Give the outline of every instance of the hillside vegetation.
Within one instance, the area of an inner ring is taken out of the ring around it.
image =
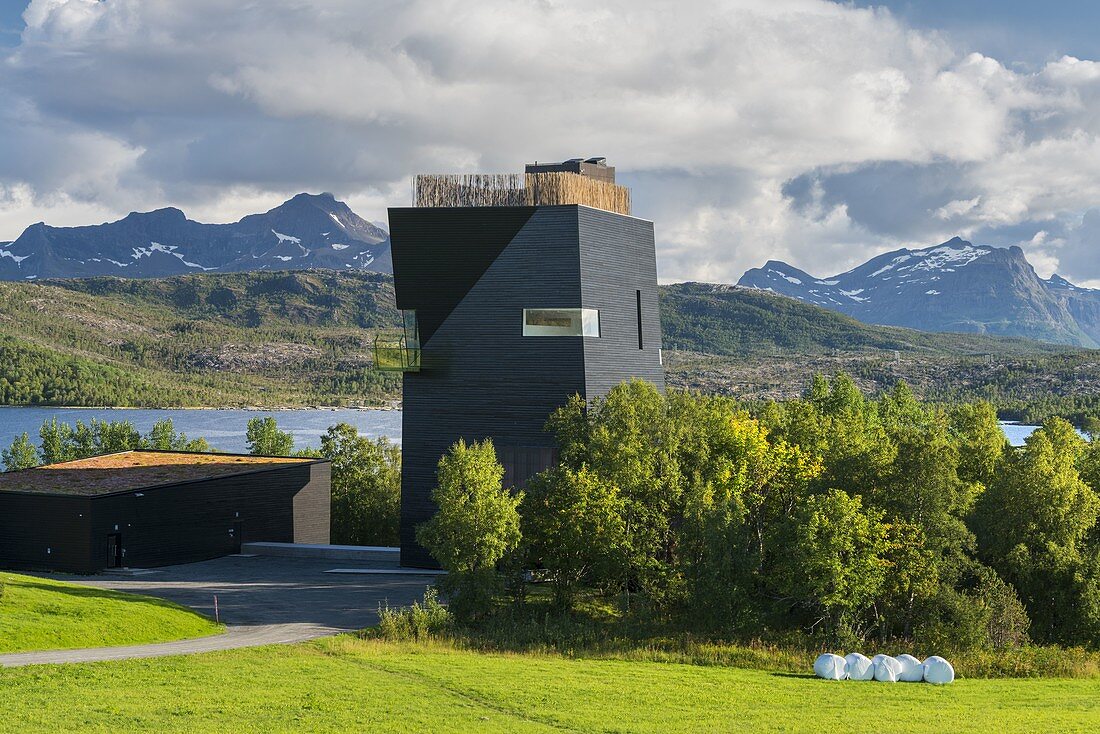
[[[922,332],[904,328],[865,324],[851,317],[787,297],[756,289],[699,283],[681,283],[662,287],[662,323],[665,349],[729,356],[772,356],[788,353],[807,355],[841,352],[901,351],[907,353],[941,356],[1069,354],[1083,351],[1075,348],[1015,338],[1003,338],[972,334]]]
[[[111,277],[34,283],[0,283],[0,357],[0,404],[31,404],[169,406],[270,406],[379,404],[398,398],[399,380],[370,368],[370,347],[374,332],[395,322],[392,281],[383,275],[313,271],[305,272],[181,276],[156,280],[130,280]]]
[[[171,406],[238,406],[379,405],[400,400],[400,376],[372,369],[370,346],[375,333],[398,325],[390,275],[316,270],[312,271],[188,275],[161,279],[95,278],[0,284],[0,404]],[[662,317],[669,384],[754,400],[796,397],[815,373],[848,372],[868,392],[890,389],[899,379],[909,381],[921,398],[949,400],[984,398],[993,402],[1005,417],[1031,421],[1060,414],[1078,421],[1100,411],[1100,352],[1011,338],[923,332],[864,324],[838,313],[761,290],[693,283],[662,286]]]
[[[848,373],[866,393],[886,392],[900,381],[908,382],[920,398],[947,402],[989,400],[1004,419],[1038,423],[1052,416],[1062,416],[1079,425],[1100,414],[1100,351],[1019,339],[970,334],[933,333],[864,324],[850,317],[763,290],[687,282],[662,288],[662,321],[665,337],[667,379],[672,386],[728,395],[749,401],[787,399],[800,396],[815,374]]]

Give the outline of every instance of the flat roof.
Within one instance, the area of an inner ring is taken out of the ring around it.
[[[97,496],[280,468],[290,465],[316,463],[320,459],[295,457],[270,457],[229,454],[135,450],[47,465],[19,471],[0,473],[0,492],[10,492],[75,496]]]

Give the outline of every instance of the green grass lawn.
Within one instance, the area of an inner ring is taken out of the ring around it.
[[[3,573],[4,590],[0,602],[0,653],[153,643],[203,636],[218,632],[221,628],[212,621],[185,608],[164,600],[15,574]]]
[[[0,670],[0,730],[25,732],[66,730],[99,731],[223,731],[246,732],[307,731],[510,731],[652,732],[869,730],[979,732],[1100,731],[1100,680],[961,680],[946,688],[919,684],[830,683],[807,676],[713,666],[464,652],[439,644],[389,643],[344,636],[303,645],[270,647],[165,659]]]

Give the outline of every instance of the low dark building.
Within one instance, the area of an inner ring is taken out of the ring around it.
[[[653,223],[629,215],[629,191],[614,184],[614,170],[601,159],[577,159],[560,164],[528,166],[524,176],[428,176],[417,179],[417,207],[389,209],[397,306],[404,311],[405,334],[375,354],[379,367],[403,370],[401,561],[405,566],[433,566],[436,562],[416,541],[416,528],[437,512],[432,497],[438,461],[456,440],[492,439],[505,472],[505,484],[522,489],[531,476],[557,463],[557,445],[544,428],[549,415],[576,394],[591,402],[622,381],[637,377],[664,388]]]
[[[131,451],[0,474],[0,567],[90,573],[113,567],[151,567],[204,560],[238,552],[242,542],[328,543],[330,522],[330,463],[326,460],[149,451]]]

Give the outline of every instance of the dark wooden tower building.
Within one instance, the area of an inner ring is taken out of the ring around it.
[[[401,338],[376,344],[376,364],[403,372],[401,563],[411,566],[436,565],[415,539],[415,528],[436,512],[431,499],[439,459],[459,437],[470,441],[492,438],[506,472],[505,483],[518,487],[557,460],[554,440],[543,429],[549,414],[576,393],[591,401],[625,379],[642,378],[663,387],[653,224],[629,215],[629,191],[614,184],[614,171],[599,159],[575,160],[562,164],[530,166],[525,176],[420,176],[417,181],[417,207],[389,209],[397,305],[404,313],[405,333]]]

